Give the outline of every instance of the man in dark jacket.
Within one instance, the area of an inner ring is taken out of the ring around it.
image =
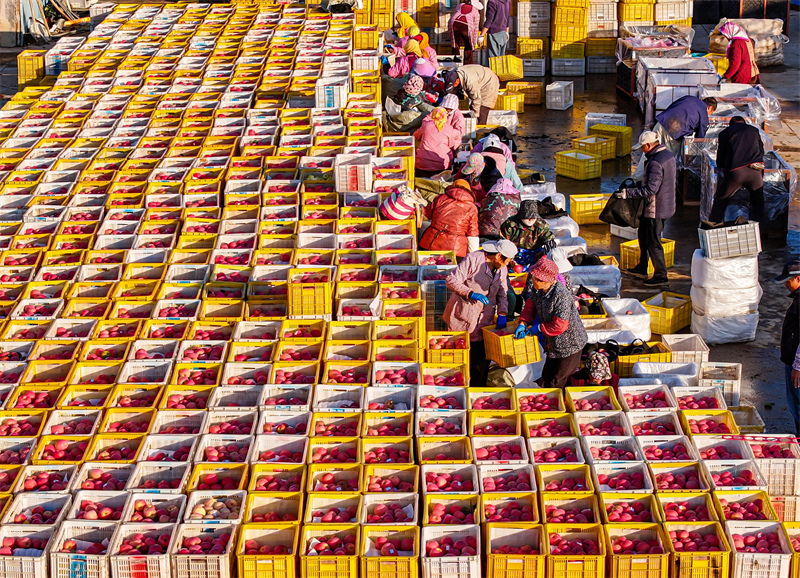
[[[488,56],[493,57],[504,56],[506,52],[509,36],[509,29],[510,11],[511,7],[510,0],[488,0],[486,10],[484,24],[478,42],[480,46],[485,37],[487,41]]]
[[[746,123],[742,116],[732,117],[729,126],[719,134],[716,165],[724,174],[718,185],[709,220],[716,222],[724,221],[724,214],[730,198],[742,187],[750,191],[750,220],[761,221],[763,217],[764,206],[763,183],[763,170],[764,148],[758,128]]]
[[[782,325],[780,351],[780,359],[785,365],[787,404],[794,421],[796,433],[800,438],[800,260],[793,260],[786,264],[781,274],[773,280],[778,283],[784,283],[789,292],[793,302],[787,311]]]
[[[676,158],[680,153],[681,144],[683,137],[693,135],[697,138],[704,138],[708,128],[709,116],[716,110],[717,104],[716,99],[710,97],[703,99],[694,96],[688,95],[675,101],[665,110],[656,116],[657,123],[652,130],[659,136],[661,143],[667,146]]]
[[[649,260],[653,262],[654,272],[653,277],[644,281],[645,285],[654,286],[668,283],[667,270],[661,238],[665,220],[675,214],[676,161],[665,145],[661,144],[655,131],[644,131],[640,136],[638,146],[645,152],[644,178],[639,186],[615,192],[615,196],[622,198],[645,198],[646,202],[638,231],[640,254],[640,263],[628,271],[635,276],[647,277]]]

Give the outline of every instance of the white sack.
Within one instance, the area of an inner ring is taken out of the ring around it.
[[[745,315],[738,315],[726,317],[699,315],[693,312],[691,326],[692,332],[701,336],[708,345],[715,345],[729,343],[736,343],[754,341],[760,315],[756,312]]]
[[[587,330],[588,343],[603,343],[609,340],[613,340],[619,343],[630,343],[636,339],[635,335],[629,331],[625,330],[597,331]]]
[[[598,266],[582,266],[574,267],[569,273],[572,285],[576,291],[581,284],[591,291],[612,297],[616,297],[620,294],[621,282],[621,273],[618,267],[611,265],[600,265]]]
[[[718,316],[744,315],[758,310],[758,305],[763,293],[760,285],[743,289],[711,289],[692,285],[690,292],[693,310],[700,314]]]
[[[554,233],[558,230],[565,229],[569,230],[571,237],[578,237],[580,227],[570,216],[565,215],[558,217],[545,219],[549,227]]]
[[[635,377],[644,377],[650,379],[660,379],[672,386],[677,385],[694,386],[698,386],[699,366],[694,363],[649,362],[636,362],[631,373]]]
[[[692,284],[700,287],[722,289],[746,289],[758,284],[758,255],[752,255],[719,259],[709,259],[703,256],[702,250],[698,249],[693,253],[691,269]]]
[[[650,319],[650,314],[637,299],[626,298],[624,299],[603,299],[603,304],[609,316],[614,318],[623,330],[627,330],[634,334],[636,338],[647,341],[651,338]]]
[[[587,254],[588,248],[586,241],[583,238],[574,236],[568,237],[556,237],[555,240],[558,246],[565,250],[568,257],[578,254]]]

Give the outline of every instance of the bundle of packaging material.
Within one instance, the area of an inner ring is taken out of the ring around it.
[[[710,258],[704,255],[703,250],[699,249],[694,252],[691,266],[692,286],[690,292],[692,300],[692,331],[700,336],[710,345],[728,343],[745,342],[754,340],[759,318],[758,306],[762,293],[758,277],[758,253],[725,258]]]
[[[755,53],[757,65],[761,67],[781,66],[784,62],[784,44],[789,43],[789,38],[783,34],[784,21],[777,19],[734,19],[730,20],[723,18],[709,36],[709,53],[720,54],[726,54],[728,41],[719,31],[720,27],[729,21],[737,24],[743,28],[755,43]]]

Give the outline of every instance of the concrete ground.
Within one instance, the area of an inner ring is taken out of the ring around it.
[[[582,78],[568,78],[574,82],[574,106],[566,111],[545,110],[539,107],[529,107],[520,119],[519,143],[522,150],[519,163],[523,170],[539,170],[550,180],[556,180],[558,191],[565,194],[612,193],[638,162],[638,155],[604,162],[602,179],[581,182],[555,175],[555,152],[570,149],[572,139],[584,135],[584,119],[587,112],[618,113],[626,114],[635,139],[642,130],[643,117],[637,104],[616,91],[614,75],[589,75]],[[789,302],[785,288],[770,281],[782,268],[787,259],[800,257],[800,205],[796,196],[790,207],[790,222],[787,243],[765,241],[760,258],[760,279],[764,293],[759,309],[760,321],[755,342],[712,347],[710,361],[742,362],[743,366],[742,403],[756,407],[771,432],[793,432],[793,423],[786,407],[784,368],[778,357],[781,322]],[[785,46],[785,66],[762,70],[762,80],[764,87],[782,102],[782,127],[770,128],[769,134],[781,155],[796,168],[800,168],[800,42],[800,13],[793,11],[790,25],[791,42]],[[670,269],[670,290],[687,295],[691,286],[690,267],[692,254],[699,245],[697,231],[699,212],[697,206],[682,206],[667,223],[663,237],[676,240],[675,266]],[[619,243],[625,240],[610,235],[608,226],[581,226],[581,233],[592,251],[619,256]],[[645,299],[662,291],[645,287],[633,277],[623,273],[623,296]],[[707,53],[709,27],[697,26],[693,52]]]

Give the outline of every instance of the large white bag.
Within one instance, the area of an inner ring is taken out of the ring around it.
[[[704,256],[702,250],[698,249],[693,253],[691,268],[692,283],[701,287],[723,289],[746,289],[758,284],[758,255],[752,255],[719,259],[709,259]]]
[[[718,316],[744,315],[758,310],[758,305],[763,293],[760,285],[743,289],[729,289],[707,288],[692,285],[690,292],[693,310],[700,314]]]
[[[570,232],[570,237],[578,237],[580,228],[578,224],[570,217],[566,215],[558,217],[545,219],[551,231],[555,232],[559,230],[566,229]]]
[[[713,345],[754,341],[759,319],[759,315],[757,311],[749,314],[721,317],[702,315],[692,312],[692,332],[701,336],[707,344]]]
[[[609,316],[614,318],[623,330],[629,330],[636,338],[647,341],[651,338],[650,318],[650,314],[637,299],[625,298],[623,299],[603,299],[602,302]]]
[[[587,330],[588,343],[603,343],[609,340],[613,340],[619,343],[630,343],[637,338],[630,331],[624,330],[597,331]]]

